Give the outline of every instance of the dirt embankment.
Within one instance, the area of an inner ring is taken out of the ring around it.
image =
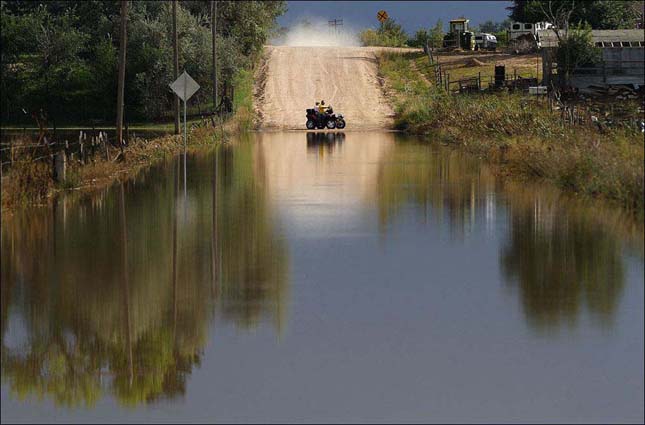
[[[316,101],[325,100],[326,104],[331,105],[335,112],[343,114],[347,122],[347,130],[387,129],[392,127],[394,112],[387,100],[378,77],[377,61],[374,48],[350,47],[310,47],[266,46],[267,59],[257,80],[261,82],[256,89],[255,106],[261,129],[305,129],[305,109],[313,107]]]

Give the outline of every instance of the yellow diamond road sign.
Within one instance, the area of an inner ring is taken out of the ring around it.
[[[199,84],[185,71],[171,84],[170,83],[170,88],[174,91],[181,100],[185,102],[200,88]]]
[[[380,10],[377,14],[377,19],[381,22],[383,22],[388,19],[388,15],[386,11],[384,10]]]

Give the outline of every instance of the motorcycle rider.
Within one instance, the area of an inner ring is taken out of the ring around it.
[[[319,121],[323,122],[322,121],[326,112],[329,108],[330,107],[325,106],[325,101],[323,100],[322,99],[320,103],[316,102],[317,107],[318,117]]]
[[[318,106],[318,110],[319,114],[324,114],[328,107],[325,106],[325,101],[323,100],[322,99],[320,103]]]

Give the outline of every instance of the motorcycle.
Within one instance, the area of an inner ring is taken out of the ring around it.
[[[342,114],[335,115],[332,108],[330,106],[323,115],[319,113],[313,108],[306,109],[306,116],[307,120],[306,124],[306,128],[310,130],[315,128],[322,129],[326,128],[331,129],[337,128],[338,129],[344,129],[346,124]]]

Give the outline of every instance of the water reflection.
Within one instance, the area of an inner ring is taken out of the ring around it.
[[[221,340],[218,353],[246,357],[242,367],[232,370],[244,404],[253,388],[279,383],[285,394],[301,396],[305,382],[320,381],[319,390],[332,397],[339,380],[373,408],[385,393],[370,393],[370,388],[383,388],[378,380],[387,361],[391,395],[404,409],[410,397],[395,390],[411,385],[424,401],[449,395],[457,403],[478,398],[472,379],[475,374],[508,383],[506,397],[517,393],[513,388],[546,373],[539,365],[523,363],[525,350],[551,350],[554,346],[535,344],[524,332],[526,328],[550,334],[569,325],[582,326],[580,318],[589,315],[595,328],[613,328],[629,284],[625,251],[643,256],[643,225],[616,210],[574,200],[546,188],[500,182],[481,161],[451,148],[387,133],[259,133],[254,140],[218,147],[209,154],[189,155],[185,196],[183,160],[179,158],[89,198],[62,197],[50,208],[31,210],[3,222],[1,284],[2,379],[16,397],[52,398],[59,406],[92,405],[108,394],[127,406],[183,396],[196,366],[218,362],[203,355],[212,326],[246,331],[267,323],[270,332],[284,334],[291,277],[299,292],[290,325],[300,327],[274,348],[264,340],[240,348]],[[456,269],[476,269],[476,287],[461,284],[469,275]],[[519,345],[499,355],[500,342],[511,339]],[[584,340],[571,358],[561,353],[563,365],[585,352]],[[489,336],[472,323],[496,323]],[[268,382],[264,359],[281,379]],[[232,386],[212,384],[212,394],[229,391]],[[442,388],[431,385],[435,376],[445,376]],[[250,347],[261,353],[258,357],[237,351]],[[215,404],[210,398],[202,408],[212,414]],[[284,368],[297,371],[282,381]],[[510,314],[518,304],[523,316]],[[474,241],[482,251],[467,250]],[[310,387],[304,395],[317,400]]]
[[[583,311],[587,311],[597,323],[605,326],[612,323],[624,287],[625,271],[623,256],[625,241],[631,240],[631,247],[642,253],[642,239],[638,239],[639,231],[631,219],[621,212],[600,207],[591,208],[549,192],[527,192],[526,187],[510,186],[505,189],[511,201],[510,228],[507,240],[501,250],[501,265],[504,276],[511,287],[517,287],[527,319],[531,325],[541,330],[556,330],[562,325],[576,323]]]
[[[324,157],[327,154],[332,154],[336,148],[342,146],[345,139],[345,133],[341,132],[306,132],[307,150],[311,153],[320,157]]]
[[[275,222],[262,190],[263,171],[252,144],[234,148],[226,147],[207,157],[189,158],[188,191],[185,203],[181,188],[179,159],[88,199],[82,200],[72,207],[64,197],[49,210],[41,209],[18,215],[2,225],[2,379],[21,400],[28,396],[51,397],[58,405],[92,405],[105,394],[113,394],[122,404],[135,405],[184,394],[187,377],[200,362],[210,324],[216,314],[243,328],[253,327],[266,318],[281,328],[287,284],[287,256],[284,244],[276,236]]]
[[[388,150],[386,155],[379,163],[375,195],[378,208],[379,222],[383,231],[395,218],[402,207],[411,205],[424,220],[431,215],[439,226],[447,220],[449,229],[455,237],[462,237],[474,230],[478,216],[484,215],[486,224],[490,225],[495,212],[490,205],[495,199],[497,184],[493,174],[475,158],[461,151],[446,148],[437,143],[427,143],[405,137],[397,138],[396,149]]]
[[[540,330],[557,330],[561,324],[574,324],[582,311],[588,311],[597,322],[605,326],[612,323],[624,285],[623,253],[625,246],[642,256],[642,225],[622,210],[577,201],[554,190],[534,185],[508,183],[502,186],[487,167],[469,155],[431,143],[422,143],[401,139],[396,149],[387,151],[387,156],[379,164],[376,197],[381,228],[384,232],[403,207],[409,205],[425,220],[429,215],[440,228],[446,219],[452,236],[460,238],[478,230],[477,226],[484,227],[488,234],[493,234],[498,209],[509,216],[508,239],[500,251],[502,272],[509,286],[518,288],[524,311],[530,326]]]

